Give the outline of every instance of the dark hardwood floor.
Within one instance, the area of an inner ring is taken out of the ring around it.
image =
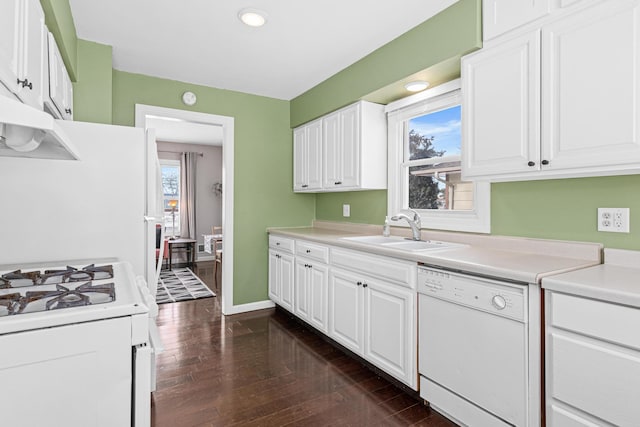
[[[157,390],[152,398],[152,427],[221,426],[238,425],[247,426],[406,426],[410,425],[441,427],[455,426],[446,419],[377,375],[371,370],[333,346],[280,310],[267,310],[226,317],[221,315],[218,297],[161,305],[157,324],[166,350],[157,358],[158,376]]]

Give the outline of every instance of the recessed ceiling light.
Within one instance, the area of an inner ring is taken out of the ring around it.
[[[241,21],[245,24],[249,26],[255,27],[259,27],[265,24],[267,19],[267,14],[260,10],[250,8],[246,8],[239,11],[238,16]]]
[[[405,89],[411,92],[417,92],[421,91],[425,89],[429,86],[429,82],[423,81],[412,81],[414,82],[409,82],[404,85]]]

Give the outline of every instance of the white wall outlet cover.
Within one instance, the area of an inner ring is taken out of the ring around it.
[[[630,208],[598,208],[597,229],[599,231],[609,232],[628,233],[630,232],[630,227],[629,223],[630,219]]]
[[[343,217],[350,217],[350,205],[348,204],[343,204]]]

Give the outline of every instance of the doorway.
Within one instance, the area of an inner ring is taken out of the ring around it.
[[[222,146],[222,167],[221,182],[223,190],[221,195],[222,207],[221,224],[223,228],[224,242],[224,256],[222,260],[221,295],[221,305],[223,314],[232,313],[233,309],[233,171],[234,119],[230,117],[140,104],[136,104],[135,111],[135,120],[136,126],[144,129],[154,129],[163,128],[158,140],[174,140],[178,143],[191,143],[197,140],[197,145],[208,146]],[[199,140],[189,139],[182,137],[187,131],[195,135],[199,133],[208,134]]]

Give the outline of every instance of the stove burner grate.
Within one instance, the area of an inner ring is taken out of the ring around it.
[[[68,288],[58,284],[55,291],[28,291],[24,297],[20,298],[19,307],[16,314],[25,312],[29,312],[30,305],[39,302],[44,302],[44,306],[43,310],[52,310],[90,305],[115,301],[115,289],[113,283],[101,284],[94,284],[87,282],[73,289]],[[42,311],[40,308],[33,311]]]
[[[112,265],[98,266],[92,264],[80,269],[68,266],[62,270],[46,270],[42,273],[38,271],[26,272],[19,270],[4,274],[0,278],[0,289],[7,288],[14,288],[38,285],[49,285],[74,282],[97,280],[112,279],[114,275]]]

